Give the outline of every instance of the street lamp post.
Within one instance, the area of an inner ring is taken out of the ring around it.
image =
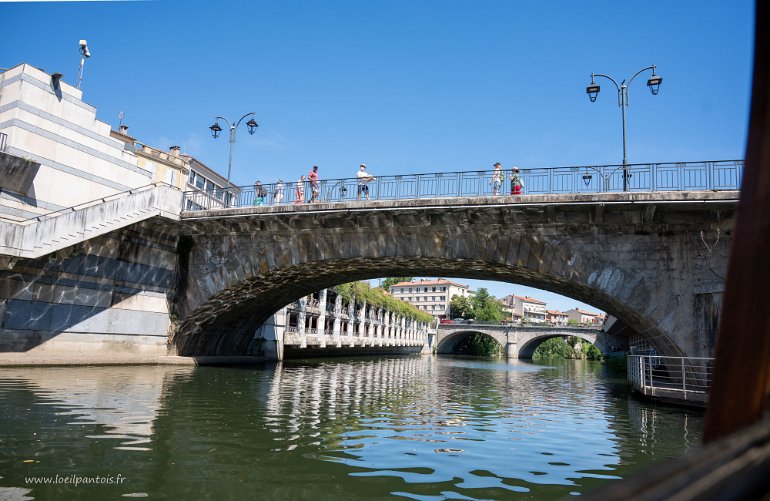
[[[618,93],[618,103],[622,112],[622,129],[623,151],[623,191],[629,191],[628,183],[629,175],[627,164],[626,133],[626,108],[628,105],[628,88],[636,76],[648,70],[652,70],[652,76],[647,80],[647,85],[653,95],[657,95],[663,78],[655,74],[656,66],[652,65],[637,71],[629,80],[627,85],[624,79],[620,84],[614,79],[608,75],[591,73],[591,84],[587,86],[586,91],[591,102],[595,102],[601,87],[595,83],[595,77],[602,77],[608,79],[616,86]]]
[[[249,135],[253,135],[258,125],[254,118],[255,112],[251,112],[244,115],[234,124],[223,117],[217,116],[214,124],[209,127],[212,133],[212,137],[216,139],[219,135],[222,129],[218,122],[220,119],[227,123],[229,130],[229,141],[230,145],[228,167],[225,190],[225,207],[229,206],[230,199],[229,194],[231,169],[232,165],[233,150],[233,146],[236,140],[236,132],[242,121],[248,117],[253,117],[245,124],[248,128]]]

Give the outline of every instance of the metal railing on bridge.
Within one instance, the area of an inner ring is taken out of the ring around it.
[[[230,197],[223,197],[224,189],[185,191],[184,210],[189,211],[271,205],[303,204],[313,202],[348,202],[362,200],[403,200],[493,196],[493,170],[478,171],[448,172],[383,176],[377,176],[366,184],[356,178],[321,180],[316,187],[317,197],[313,198],[314,186],[308,181],[261,185],[264,191],[261,197],[254,186],[242,186]],[[578,166],[522,169],[520,175],[524,182],[523,194],[536,195],[622,192],[624,166],[629,174],[629,191],[634,192],[688,191],[711,191],[739,190],[742,178],[743,160],[692,162]],[[505,178],[498,192],[499,196],[508,196],[509,172],[505,172]]]
[[[714,358],[657,356],[651,355],[629,355],[627,361],[628,380],[636,390],[645,395],[673,399],[705,402],[711,385]]]

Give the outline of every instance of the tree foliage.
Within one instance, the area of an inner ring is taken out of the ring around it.
[[[334,290],[342,297],[344,301],[349,302],[355,296],[356,302],[360,303],[364,301],[368,304],[391,311],[406,318],[416,320],[420,322],[429,323],[433,322],[434,316],[419,310],[415,307],[407,303],[398,300],[388,295],[380,287],[372,288],[367,282],[351,282],[334,287]]]
[[[488,292],[487,288],[480,288],[472,298],[457,296],[453,296],[450,302],[450,314],[452,318],[461,318],[468,319],[472,318],[480,322],[486,322],[497,323],[506,318],[507,316],[498,300]]]
[[[474,311],[473,306],[469,299],[467,297],[455,295],[450,299],[450,318],[461,318],[468,319],[473,318]]]
[[[498,323],[506,317],[506,315],[502,308],[502,306],[498,300],[488,292],[487,288],[480,288],[477,292],[473,299],[474,314],[477,321]]]
[[[558,337],[550,338],[539,345],[536,349],[533,355],[533,359],[541,359],[558,358],[575,359],[602,360],[603,358],[599,349],[594,345],[580,338],[571,336],[566,338]]]

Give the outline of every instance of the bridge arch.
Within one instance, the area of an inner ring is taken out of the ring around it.
[[[245,354],[255,328],[279,308],[306,294],[346,282],[388,276],[421,275],[493,280],[531,286],[569,296],[612,314],[649,341],[659,353],[701,355],[704,347],[693,341],[696,286],[691,277],[703,277],[703,284],[725,270],[728,242],[707,254],[700,241],[699,232],[731,224],[723,208],[718,217],[702,203],[697,218],[677,212],[681,204],[656,210],[631,204],[617,204],[609,214],[597,204],[559,207],[491,203],[483,199],[462,200],[377,204],[364,208],[336,207],[349,204],[319,204],[292,211],[280,206],[266,213],[240,209],[182,218],[179,291],[174,308],[180,322],[172,341],[181,355]]]
[[[597,342],[597,336],[595,333],[592,335],[580,332],[576,332],[571,334],[546,334],[531,338],[519,346],[518,347],[518,358],[523,359],[532,359],[535,351],[543,342],[556,337],[565,338],[572,336],[585,340],[596,346],[603,355],[607,355],[607,354],[602,344]]]
[[[507,341],[504,331],[493,331],[489,329],[479,328],[457,326],[458,329],[443,336],[440,336],[436,341],[436,352],[439,354],[449,354],[454,353],[454,350],[459,342],[466,337],[473,334],[481,334],[494,340],[501,347],[503,354],[506,347]]]

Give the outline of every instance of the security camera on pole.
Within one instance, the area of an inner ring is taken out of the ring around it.
[[[82,39],[79,42],[80,48],[81,58],[79,70],[78,75],[77,89],[81,89],[85,59],[90,58],[90,51],[87,45],[87,41]]]

